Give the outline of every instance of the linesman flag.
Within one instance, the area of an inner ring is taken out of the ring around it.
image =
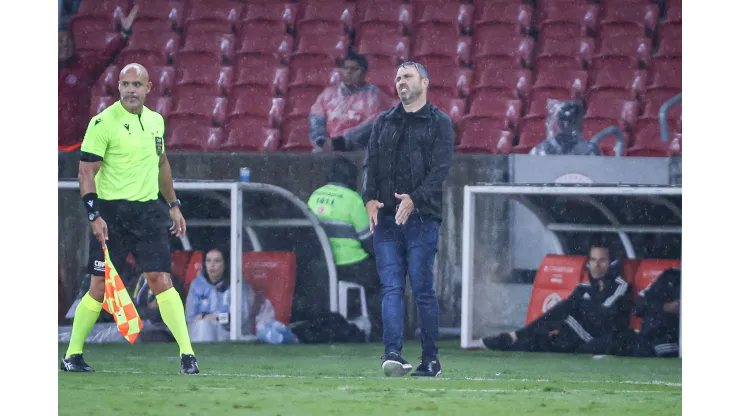
[[[107,247],[104,244],[103,249],[105,260],[105,291],[104,295],[103,308],[114,317],[119,332],[133,345],[142,328],[143,324],[135,307],[125,287],[110,258]]]

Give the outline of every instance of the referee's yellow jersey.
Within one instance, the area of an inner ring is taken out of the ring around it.
[[[95,178],[96,192],[101,200],[123,200],[144,202],[157,199],[159,191],[159,168],[160,156],[165,150],[164,140],[165,124],[162,116],[144,106],[140,115],[130,113],[124,108],[119,100],[91,119],[81,146],[81,151],[97,155],[103,158],[101,167]]]

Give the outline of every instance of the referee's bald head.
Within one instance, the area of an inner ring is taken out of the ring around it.
[[[120,71],[119,78],[119,89],[122,105],[130,112],[136,114],[140,114],[147,95],[151,89],[151,84],[148,72],[144,66],[137,63],[132,63],[127,65]]]

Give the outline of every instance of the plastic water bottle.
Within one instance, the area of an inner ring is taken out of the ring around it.
[[[240,181],[243,182],[250,182],[250,178],[251,172],[250,168],[246,167],[242,167],[241,169],[240,167]]]

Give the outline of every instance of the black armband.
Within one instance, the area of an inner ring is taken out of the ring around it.
[[[86,193],[82,198],[85,208],[88,213],[96,213],[98,210],[98,195],[95,193]]]

